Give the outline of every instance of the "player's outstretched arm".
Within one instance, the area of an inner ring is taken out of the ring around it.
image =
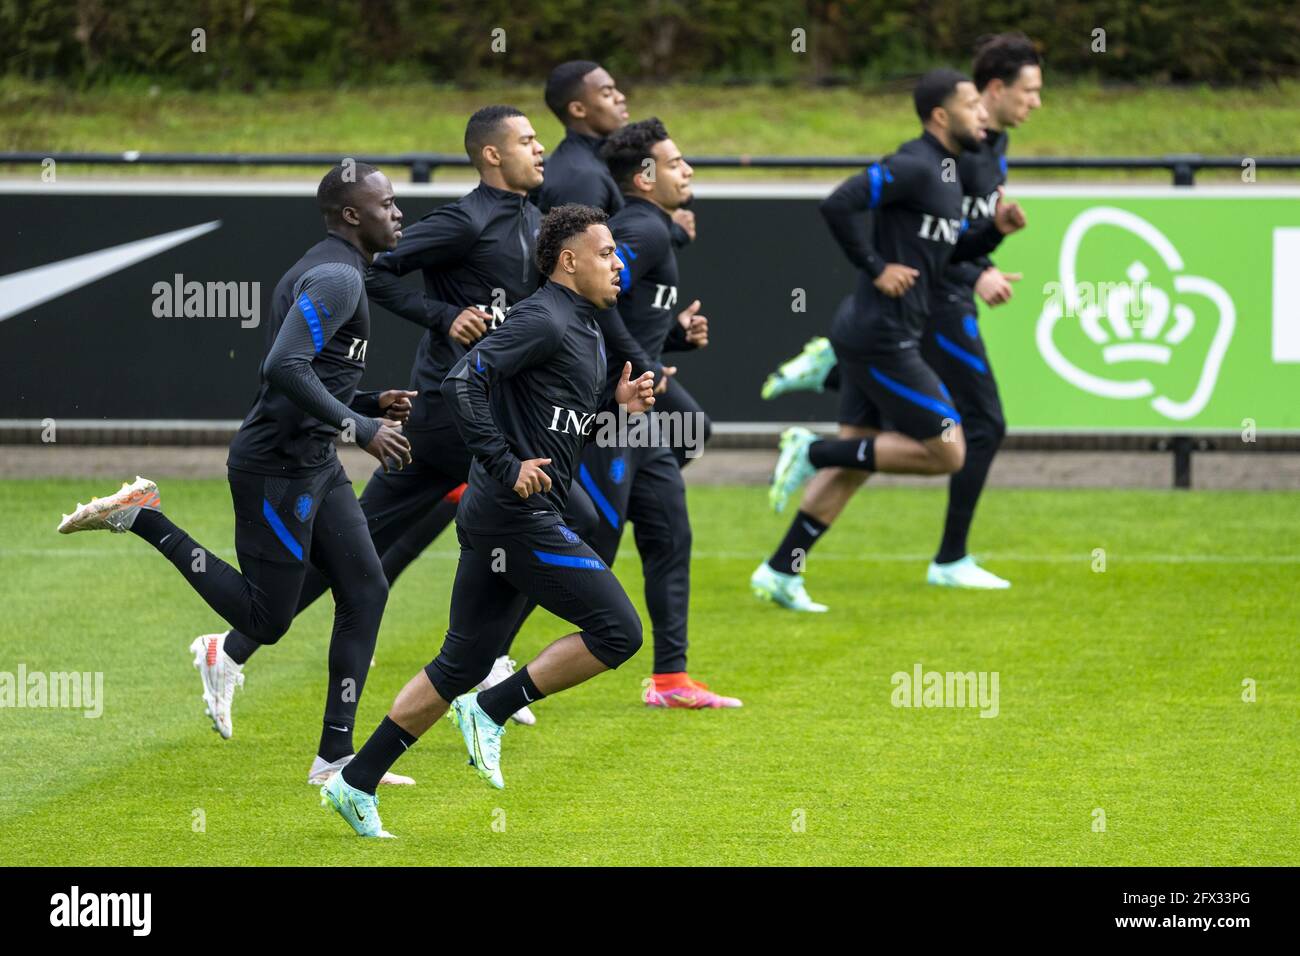
[[[416,324],[447,334],[463,307],[439,301],[401,281],[401,277],[413,271],[427,269],[443,269],[457,263],[476,238],[477,230],[470,218],[458,207],[449,206],[441,208],[403,231],[403,235],[395,249],[377,256],[365,277],[366,291],[371,301]]]
[[[861,173],[847,179],[820,204],[819,209],[837,243],[851,263],[875,279],[883,272],[887,264],[874,247],[867,217],[863,214],[913,197],[924,177],[922,171],[915,168],[916,161],[902,156],[894,156],[885,161],[873,164]]]
[[[468,448],[492,477],[514,490],[521,468],[521,461],[513,452],[492,415],[489,392],[494,383],[513,376],[527,368],[547,361],[561,345],[561,331],[545,312],[525,307],[512,312],[511,319],[471,349],[451,369],[441,387],[441,393]]]
[[[363,277],[355,267],[341,263],[324,263],[306,271],[298,282],[294,304],[286,316],[263,365],[263,375],[268,382],[284,393],[304,412],[343,431],[349,421],[355,422],[357,443],[363,448],[369,445],[379,427],[374,419],[360,416],[328,392],[310,363],[354,311],[364,289]]]

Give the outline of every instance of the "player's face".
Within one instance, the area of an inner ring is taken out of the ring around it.
[[[628,118],[625,95],[618,90],[611,75],[604,68],[597,68],[584,76],[581,102],[586,114],[584,118],[593,131],[599,136],[604,137],[627,124]]]
[[[670,211],[681,207],[688,203],[692,196],[692,187],[693,169],[684,158],[672,139],[666,139],[655,144],[650,151],[654,161],[655,179],[652,195],[657,203]]]
[[[572,263],[575,291],[600,308],[609,308],[615,305],[620,290],[619,277],[623,264],[617,253],[612,234],[605,224],[598,224],[588,227],[582,235],[574,238],[570,247],[573,255]]]
[[[363,181],[361,189],[356,190],[357,204],[354,208],[358,218],[358,235],[365,248],[373,253],[395,249],[400,238],[403,215],[396,203],[393,186],[386,175],[376,170]]]
[[[541,185],[543,178],[543,160],[544,146],[538,141],[535,131],[526,117],[517,116],[508,118],[502,122],[501,137],[496,145],[499,157],[502,176],[509,188],[516,191],[527,192]]]
[[[985,136],[985,130],[990,120],[982,99],[973,82],[965,81],[958,84],[944,107],[948,117],[948,130],[953,139],[964,149],[970,150],[978,149]]]
[[[1009,85],[1003,85],[1000,93],[993,105],[994,117],[1000,128],[1015,128],[1027,120],[1031,112],[1041,107],[1042,71],[1038,65],[1027,65],[1022,67],[1015,81]]]

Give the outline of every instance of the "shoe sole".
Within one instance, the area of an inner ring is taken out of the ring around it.
[[[932,586],[945,587],[962,590],[991,591],[1009,590],[1011,586],[1010,581],[1002,585],[985,586],[961,583],[936,579],[927,578],[927,584]]]
[[[87,528],[85,523],[93,519],[102,523],[112,514],[136,506],[148,506],[157,507],[160,503],[156,482],[137,476],[136,480],[114,494],[95,499],[85,505],[79,504],[72,514],[64,515],[57,529],[59,533],[66,534],[95,530],[117,530],[103,523]],[[131,487],[139,482],[144,482],[139,488]]]
[[[391,786],[414,786],[417,782],[412,778],[399,774],[386,772],[380,781],[380,785]],[[319,787],[328,783],[337,773],[337,771],[324,776],[309,776],[307,783],[310,786]]]
[[[756,586],[751,585],[751,591],[759,599],[775,605],[781,608],[798,613],[825,613],[830,609],[826,606],[820,606],[816,608],[796,606],[783,602],[770,593]]]

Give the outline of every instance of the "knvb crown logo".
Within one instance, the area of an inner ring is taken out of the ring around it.
[[[1171,241],[1153,224],[1133,213],[1113,207],[1092,207],[1075,218],[1066,230],[1060,250],[1060,281],[1046,285],[1047,300],[1036,326],[1036,342],[1043,359],[1065,382],[1099,397],[1116,400],[1148,400],[1151,408],[1166,419],[1184,421],[1200,415],[1212,397],[1236,324],[1235,304],[1223,287],[1209,278],[1184,274],[1185,262]]]

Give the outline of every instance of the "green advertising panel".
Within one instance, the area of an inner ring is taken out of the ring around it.
[[[1024,273],[1011,301],[994,309],[980,305],[980,328],[998,376],[1008,423],[1013,430],[1112,430],[1178,432],[1300,431],[1300,190],[1247,186],[1235,188],[1013,188],[1007,194],[1022,203],[1030,226],[1006,240],[993,258],[1003,271]]]

